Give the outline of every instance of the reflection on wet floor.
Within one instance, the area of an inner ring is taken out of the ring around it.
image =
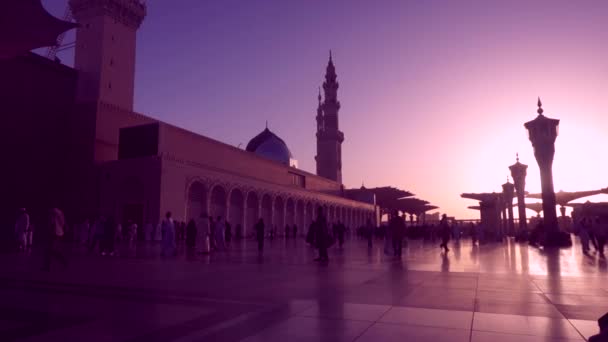
[[[471,245],[470,240],[452,244],[447,255],[440,252],[438,244],[410,241],[401,260],[384,255],[382,241],[376,241],[371,251],[363,241],[349,240],[343,249],[332,247],[328,265],[312,262],[316,252],[299,239],[274,239],[260,256],[254,241],[236,241],[228,251],[207,256],[181,251],[176,257],[162,258],[158,243],[143,243],[130,250],[121,245],[119,257],[105,257],[88,253],[83,246],[68,246],[70,263],[67,269],[60,267],[49,273],[39,271],[40,259],[36,252],[30,255],[13,253],[0,255],[3,270],[0,274],[0,340],[51,341],[236,341],[404,341],[580,341],[597,332],[597,318],[608,310],[608,289],[606,261],[595,256],[585,257],[578,248],[544,251],[510,241],[500,244]]]

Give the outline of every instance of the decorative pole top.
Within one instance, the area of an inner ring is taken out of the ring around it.
[[[329,59],[331,63],[332,61],[332,51],[330,48],[329,53]]]
[[[519,162],[519,156],[517,152],[516,155],[516,162]]]
[[[266,129],[268,129],[268,120],[266,120]]]
[[[538,101],[537,104],[538,108],[537,112],[540,116],[544,112],[542,108],[542,103],[540,97],[538,97]]]

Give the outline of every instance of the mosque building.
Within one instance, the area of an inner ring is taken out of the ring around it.
[[[373,197],[365,201],[348,198],[342,183],[341,147],[345,136],[339,129],[339,110],[337,73],[331,55],[327,65],[322,97],[318,96],[316,175],[299,169],[286,141],[267,128],[251,139],[244,150],[149,117],[133,110],[136,39],[137,31],[146,15],[146,4],[137,0],[69,0],[70,9],[79,25],[76,34],[74,69],[33,54],[1,62],[0,70],[6,77],[2,87],[10,96],[6,107],[21,120],[8,124],[6,140],[23,141],[24,129],[28,140],[23,148],[28,158],[6,150],[28,171],[12,173],[12,185],[7,185],[11,200],[19,203],[11,206],[40,208],[54,204],[65,208],[67,216],[79,220],[101,213],[114,216],[121,222],[132,220],[141,225],[158,223],[169,210],[176,220],[185,221],[205,215],[225,217],[235,227],[240,226],[242,234],[250,234],[259,217],[281,230],[286,224],[307,227],[315,217],[317,208],[323,207],[330,222],[342,221],[349,227],[362,226],[368,219],[377,224],[379,212]],[[23,75],[36,82],[22,82]]]

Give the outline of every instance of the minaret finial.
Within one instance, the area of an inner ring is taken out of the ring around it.
[[[517,152],[516,155],[516,162],[519,162],[519,156]]]
[[[538,108],[537,112],[539,115],[543,113],[542,104],[540,97],[538,97],[538,101],[537,104]]]
[[[268,129],[268,120],[266,120],[266,129]]]

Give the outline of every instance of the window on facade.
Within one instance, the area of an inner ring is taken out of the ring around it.
[[[292,185],[304,188],[305,186],[305,176],[299,174],[293,173],[290,172],[291,181]]]

